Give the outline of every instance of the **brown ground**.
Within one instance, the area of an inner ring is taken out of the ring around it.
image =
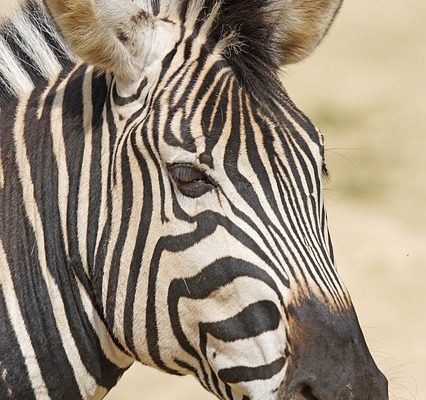
[[[424,153],[426,148],[426,3],[420,0],[393,2],[386,0],[347,0],[335,27],[317,53],[304,63],[291,67],[282,77],[295,102],[313,119],[326,135],[328,164],[332,175],[326,191],[331,228],[340,271],[352,295],[364,331],[375,358],[390,380],[391,400],[426,400],[426,161]],[[107,396],[108,400],[152,399],[167,400],[197,400],[212,399],[190,378],[173,378],[139,366],[130,369],[116,389]],[[2,7],[13,0],[1,0]]]

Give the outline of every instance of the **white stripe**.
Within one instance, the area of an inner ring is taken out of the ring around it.
[[[129,157],[129,163],[131,170],[131,180],[133,187],[133,193],[132,204],[127,232],[120,261],[120,265],[130,266],[127,268],[119,268],[118,288],[115,307],[114,318],[114,332],[119,338],[124,338],[125,334],[124,330],[125,326],[124,319],[125,314],[126,298],[123,288],[127,288],[129,278],[131,261],[137,245],[136,241],[138,236],[138,232],[140,224],[140,217],[142,214],[143,198],[144,188],[142,183],[143,179],[141,170],[138,164],[134,153],[131,148],[131,141],[128,140],[126,151]],[[121,165],[121,160],[116,163]],[[155,198],[153,200],[155,205]]]
[[[108,220],[107,198],[111,188],[108,187],[108,171],[110,156],[110,136],[108,124],[106,107],[104,107],[101,118],[102,124],[102,132],[101,136],[102,140],[101,145],[101,158],[100,162],[101,168],[101,191],[100,195],[101,199],[99,220],[95,254],[98,253],[103,231]],[[111,81],[111,75],[107,73],[105,77],[107,81],[107,87],[110,87]]]
[[[62,133],[63,127],[63,121],[62,117],[64,96],[64,89],[68,82],[68,79],[64,79],[58,87],[54,101],[52,105],[51,118],[51,125],[53,152],[57,161],[58,181],[58,204],[63,241],[66,254],[69,255],[68,243],[67,224],[68,196],[69,190],[69,179],[66,161],[64,137]]]
[[[17,41],[25,52],[31,58],[33,67],[44,77],[48,77],[59,72],[61,70],[61,66],[53,53],[44,39],[31,23],[29,19],[23,13],[14,13],[11,19],[11,22],[17,29],[22,39],[18,40]]]
[[[79,250],[83,264],[86,269],[86,273],[88,274],[87,265],[87,232],[89,220],[88,214],[89,210],[90,183],[90,179],[92,148],[92,117],[93,113],[92,98],[92,74],[93,70],[88,70],[85,75],[83,86],[83,102],[84,108],[83,112],[84,136],[84,148],[80,179],[77,216],[78,224],[78,242]]]
[[[76,62],[77,58],[72,53],[67,45],[57,31],[55,26],[52,22],[42,2],[38,2],[38,8],[32,16],[37,21],[39,21],[38,26],[44,30],[47,35],[55,39],[58,47],[52,47],[52,44],[47,42],[44,37],[29,19],[22,8],[25,4],[13,11],[10,15],[9,21],[6,19],[0,20],[0,25],[4,30],[3,37],[0,36],[0,77],[1,75],[0,83],[10,94],[19,96],[29,92],[34,88],[34,84],[22,64],[23,60],[19,60],[10,47],[3,38],[7,35],[12,35],[14,31],[8,31],[7,26],[14,26],[19,33],[20,38],[15,37],[16,41],[31,60],[31,67],[45,78],[49,79],[60,71],[62,67],[54,53],[57,52],[72,62]],[[0,14],[4,14],[2,9]]]
[[[73,62],[77,62],[78,58],[72,52],[68,46],[64,41],[60,33],[58,33],[56,26],[52,21],[49,13],[44,5],[43,1],[38,0],[38,5],[40,8],[36,15],[32,15],[38,23],[38,26],[42,27],[43,31],[49,36],[55,39],[59,47],[52,47],[51,43],[47,44],[49,48],[56,51],[63,56]]]
[[[112,203],[112,208],[111,213],[112,217],[110,222],[111,224],[111,232],[108,241],[108,245],[103,272],[104,277],[108,277],[110,274],[115,247],[114,245],[117,241],[122,221],[121,215],[122,213],[123,190],[122,183],[122,173],[121,162],[116,162],[112,167],[116,167],[117,181],[116,185],[107,189],[111,191]],[[109,280],[104,278],[102,281],[102,303],[105,310],[107,301],[108,289]],[[121,154],[125,141],[116,141],[120,147],[116,150],[114,147],[113,153]],[[117,126],[117,130],[120,131],[122,123]],[[107,163],[102,165],[108,165]],[[104,184],[101,186],[105,187]],[[107,186],[106,181],[105,184]]]
[[[26,71],[17,62],[7,43],[0,36],[0,76],[2,76],[4,81],[0,83],[5,85],[8,91],[13,94],[22,94],[27,93],[33,89],[34,85]]]

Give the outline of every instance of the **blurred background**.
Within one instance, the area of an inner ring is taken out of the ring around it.
[[[332,178],[326,185],[325,194],[339,271],[351,294],[372,353],[389,380],[392,400],[426,400],[426,22],[426,3],[421,0],[392,1],[386,0],[345,0],[344,6],[327,39],[308,60],[288,68],[282,75],[283,81],[295,103],[313,120],[326,136],[327,162]],[[203,391],[193,379],[171,377],[141,366],[135,366],[130,369],[116,388],[107,396],[107,400],[206,400],[214,398]],[[1,12],[14,0],[1,0]]]

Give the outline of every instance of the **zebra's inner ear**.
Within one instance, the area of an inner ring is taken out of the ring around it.
[[[282,65],[288,64],[300,61],[310,54],[319,44],[325,36],[342,4],[343,0],[277,0],[271,2],[271,6],[273,21],[276,25],[276,39],[279,49],[279,60]]]
[[[44,0],[69,46],[83,61],[93,65],[105,71],[112,71],[118,80],[124,84],[128,84],[140,78],[142,72],[153,59],[153,49],[158,48],[156,41],[158,30],[162,31],[163,38],[166,23],[143,10],[137,3],[130,0]]]

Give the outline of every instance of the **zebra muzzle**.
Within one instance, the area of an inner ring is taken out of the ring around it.
[[[290,363],[286,378],[281,388],[279,399],[292,400],[388,400],[388,386],[387,381],[376,365],[369,351],[357,319],[355,312],[352,307],[346,311],[334,311],[316,299],[310,299],[290,309]]]

